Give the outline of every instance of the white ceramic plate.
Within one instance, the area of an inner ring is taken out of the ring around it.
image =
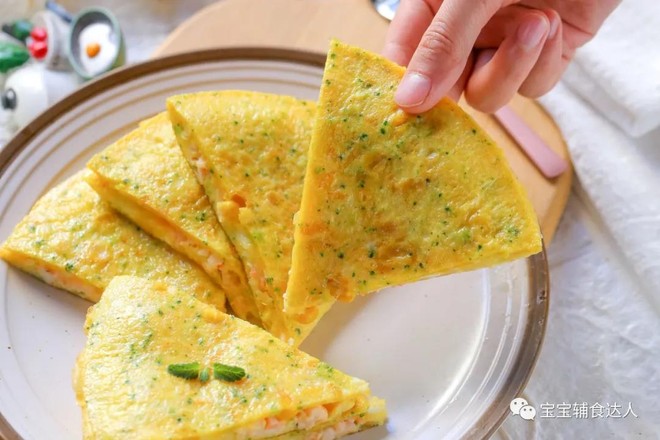
[[[301,348],[341,369],[371,382],[374,394],[387,399],[390,416],[388,426],[355,435],[355,440],[469,438],[490,436],[507,414],[509,402],[521,392],[532,370],[542,340],[547,312],[548,279],[544,253],[496,268],[433,279],[380,292],[349,304],[338,304]],[[176,93],[215,89],[248,89],[291,95],[316,100],[322,76],[323,55],[267,49],[229,49],[178,55],[127,68],[96,81],[55,106],[21,131],[0,155],[0,239],[4,240],[18,221],[44,192],[83,166],[90,156],[134,127],[139,120],[163,110],[165,98]],[[89,303],[46,285],[0,262],[0,432],[10,439],[73,439],[81,437],[81,419],[71,386],[71,372],[76,356],[84,345],[83,322]]]

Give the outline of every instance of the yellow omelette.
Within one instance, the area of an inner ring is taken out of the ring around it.
[[[244,91],[222,91],[197,93],[170,97],[167,102],[170,117],[182,151],[202,184],[214,207],[221,224],[241,257],[253,292],[264,328],[279,337],[289,339],[284,321],[282,297],[286,288],[293,244],[293,216],[299,207],[315,107],[313,103],[291,97]]]
[[[225,306],[225,294],[200,268],[144,232],[137,226],[115,212],[100,198],[84,180],[85,171],[81,171],[46,193],[34,206],[26,217],[20,222],[0,249],[0,256],[9,263],[51,285],[69,291],[93,302],[98,301],[104,289],[116,275],[133,275],[156,280],[164,280],[223,310]]]
[[[485,267],[528,256],[541,251],[541,235],[534,211],[523,189],[509,167],[501,150],[483,130],[451,100],[445,98],[433,109],[421,115],[407,115],[395,105],[393,95],[405,69],[373,53],[332,41],[326,62],[316,122],[309,153],[301,207],[297,218],[291,271],[285,299],[285,310],[301,340],[337,299],[348,301],[359,295],[433,276]]]
[[[258,312],[240,260],[221,227],[204,192],[178,147],[167,113],[162,113],[141,123],[139,127],[93,157],[86,166],[94,172],[87,176],[87,181],[105,201],[153,236],[163,241],[202,267],[213,280],[224,289],[233,312],[239,317],[259,325]]]
[[[99,303],[89,310],[85,326],[87,342],[77,362],[74,374],[74,386],[83,417],[84,439],[189,439],[193,438],[226,440],[269,439],[296,439],[317,440],[334,439],[384,422],[386,416],[383,400],[372,397],[367,382],[349,376],[279,340],[267,332],[247,322],[221,312],[170,286],[133,277],[117,277],[111,282]]]

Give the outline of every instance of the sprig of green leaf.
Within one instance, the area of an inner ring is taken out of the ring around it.
[[[230,382],[234,382],[243,379],[246,375],[245,371],[242,367],[231,366],[219,363],[214,363],[213,366],[214,377],[219,380]]]
[[[209,368],[201,368],[199,361],[190,363],[174,364],[168,365],[167,369],[168,373],[174,376],[189,380],[199,379],[203,383],[207,382],[210,378],[210,373]],[[229,382],[234,382],[242,380],[246,375],[244,368],[218,363],[213,363],[213,377],[218,380]]]
[[[168,373],[174,376],[190,380],[198,378],[200,374],[200,366],[199,362],[191,362],[193,363],[172,364],[168,365],[167,369]]]

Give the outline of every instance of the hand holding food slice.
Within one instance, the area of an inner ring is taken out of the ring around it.
[[[433,276],[485,267],[528,256],[541,251],[541,235],[533,209],[523,189],[511,171],[501,150],[476,123],[451,100],[445,98],[436,107],[421,115],[407,115],[395,105],[393,95],[405,69],[381,57],[358,48],[332,41],[326,62],[316,120],[310,148],[300,211],[297,216],[291,270],[285,298],[285,311],[300,342],[337,299],[348,301],[359,295]]]
[[[208,199],[179,148],[167,113],[162,113],[141,123],[139,127],[94,156],[86,166],[94,172],[87,175],[87,181],[101,197],[115,209],[130,219],[148,233],[167,244],[199,265],[225,291],[233,312],[239,317],[256,324],[260,323],[257,307],[246,278],[242,264],[220,225]]]
[[[260,328],[221,312],[166,284],[130,277],[117,277],[111,282],[99,303],[89,310],[86,322],[87,343],[77,362],[74,378],[77,399],[83,411],[84,438],[161,439],[295,439],[318,440],[332,439],[383,423],[386,416],[383,400],[371,397],[368,383],[349,376],[279,340]]]

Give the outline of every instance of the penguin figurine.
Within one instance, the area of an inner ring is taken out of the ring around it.
[[[10,112],[10,118],[16,128],[22,128],[43,111],[53,104],[72,92],[80,85],[81,81],[78,76],[69,72],[56,71],[48,69],[41,63],[28,63],[22,67],[12,71],[5,82],[3,91],[0,97],[0,104],[4,110]]]

